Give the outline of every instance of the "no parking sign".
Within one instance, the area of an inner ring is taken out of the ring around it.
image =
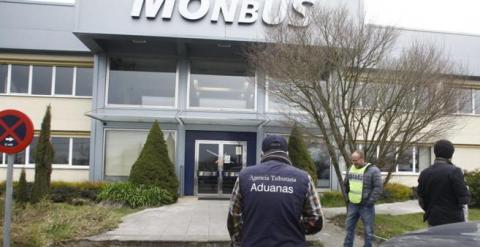
[[[33,136],[34,130],[32,122],[28,116],[18,110],[9,109],[0,112],[0,152],[7,153],[8,155],[7,159],[8,163],[6,183],[5,204],[3,235],[3,246],[6,247],[10,246],[10,230],[12,210],[12,186],[13,170],[14,154],[22,151],[31,143]]]
[[[30,144],[32,140],[34,131],[32,122],[28,116],[21,112],[16,110],[9,109],[0,112],[0,151],[5,153],[12,154],[20,152],[26,148]]]

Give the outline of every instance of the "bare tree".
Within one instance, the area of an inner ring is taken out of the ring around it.
[[[247,54],[251,64],[266,74],[269,85],[265,85],[270,94],[299,110],[300,114],[294,115],[308,118],[308,122],[317,126],[327,146],[339,183],[343,184],[340,167],[341,159],[345,160],[348,166],[351,153],[361,145],[367,157],[374,161],[384,171],[388,171],[385,181],[387,184],[396,166],[395,161],[389,163],[390,157],[396,157],[412,145],[418,144],[443,133],[454,124],[450,113],[454,112],[457,105],[459,80],[455,67],[439,50],[430,45],[415,42],[409,47],[402,50],[394,50],[398,34],[395,28],[365,25],[363,19],[350,16],[346,9],[315,8],[309,15],[310,24],[301,28],[288,25],[273,27],[267,34],[267,43],[256,45],[247,50]]]

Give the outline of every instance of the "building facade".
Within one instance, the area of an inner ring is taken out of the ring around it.
[[[284,117],[285,105],[270,96],[262,87],[266,79],[262,72],[248,66],[242,52],[244,45],[264,41],[265,30],[282,22],[289,13],[295,13],[304,18],[307,9],[316,4],[345,5],[352,13],[362,15],[363,1],[338,0],[334,1],[296,0],[279,9],[281,1],[265,0],[205,0],[201,1],[175,0],[154,1],[142,0],[104,0],[100,1],[78,0],[74,4],[40,3],[29,1],[0,1],[0,81],[3,89],[0,93],[0,108],[15,108],[25,112],[33,119],[37,135],[47,104],[52,106],[52,139],[56,152],[52,179],[74,181],[125,180],[133,163],[138,156],[153,121],[159,122],[181,186],[179,191],[185,195],[229,195],[239,170],[246,166],[254,164],[260,159],[262,138],[269,134],[289,135],[290,127]],[[398,49],[415,38],[430,40],[443,47],[458,61],[468,66],[472,86],[464,91],[471,96],[471,105],[458,110],[462,122],[446,136],[457,145],[454,161],[464,168],[470,170],[480,167],[476,162],[480,151],[480,91],[477,86],[480,73],[480,38],[475,36],[402,30]],[[433,158],[430,142],[415,147],[397,159],[398,166],[393,180],[415,186],[419,172],[430,164]],[[318,171],[318,186],[327,189],[338,187],[325,145],[320,138],[305,137]],[[15,168],[26,168],[29,179],[33,178],[33,143],[25,152],[17,155]],[[5,172],[6,159],[3,155],[1,173]],[[271,12],[278,10],[278,18],[271,18]]]

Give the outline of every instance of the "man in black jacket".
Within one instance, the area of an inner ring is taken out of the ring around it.
[[[451,163],[450,159],[452,158],[454,151],[453,144],[447,140],[439,140],[434,145],[434,151],[436,158],[433,165],[421,172],[418,182],[417,191],[420,205],[425,212],[424,217],[424,221],[426,220],[430,226],[434,226],[439,225],[458,222],[464,222],[465,218],[463,210],[463,206],[470,201],[470,195],[464,180],[464,176],[462,170]]]

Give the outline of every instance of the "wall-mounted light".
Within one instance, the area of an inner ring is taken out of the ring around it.
[[[231,44],[225,43],[217,43],[217,47],[222,48],[231,48]]]
[[[148,42],[145,40],[134,40],[136,39],[132,40],[132,43],[137,44],[145,44]]]

